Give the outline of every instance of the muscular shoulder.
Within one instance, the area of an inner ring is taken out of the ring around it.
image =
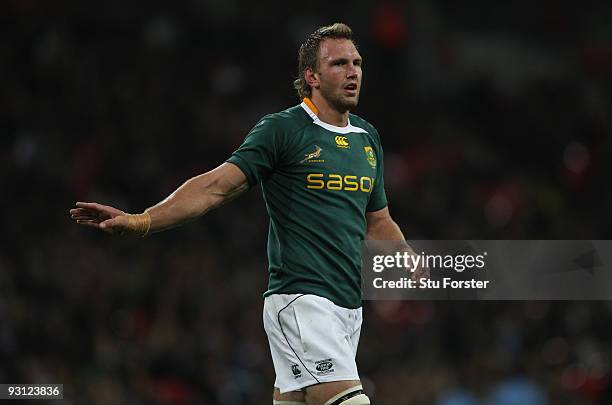
[[[366,130],[368,134],[371,138],[376,144],[380,144],[380,136],[377,130],[371,123],[357,115],[353,114],[349,114],[349,118],[352,125]]]
[[[298,105],[279,112],[266,115],[260,119],[256,126],[264,126],[269,129],[273,129],[277,133],[287,135],[298,131],[311,123],[312,121],[299,105]]]

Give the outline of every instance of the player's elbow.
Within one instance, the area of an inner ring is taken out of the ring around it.
[[[198,189],[200,196],[200,201],[202,201],[202,209],[204,213],[219,206],[232,199],[236,191],[232,188],[227,187],[226,183],[219,174],[212,171],[205,173],[197,178],[191,179],[198,182]]]
[[[372,218],[367,221],[366,236],[366,240],[395,240],[397,236],[399,229],[398,225],[396,224],[390,216],[380,217]]]
[[[380,227],[380,223],[381,222],[378,221],[374,222],[368,222],[366,232],[366,237],[365,235],[366,240],[372,240],[377,239],[377,234],[379,234]]]

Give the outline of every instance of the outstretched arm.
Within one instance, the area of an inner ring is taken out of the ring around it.
[[[128,214],[116,208],[95,203],[76,202],[76,207],[70,210],[71,217],[79,224],[100,229],[113,234],[121,234],[128,233],[142,235],[152,232],[156,232],[175,227],[198,218],[213,209],[231,200],[248,189],[248,182],[243,172],[236,165],[229,163],[224,163],[213,170],[189,179],[169,196],[158,204],[145,210],[142,214]]]
[[[405,240],[404,236],[398,225],[392,219],[389,212],[388,207],[380,209],[381,210],[366,213],[367,226],[366,239],[375,240],[397,241],[401,241]]]
[[[400,228],[393,220],[389,212],[388,207],[375,211],[366,213],[367,226],[366,239],[370,240],[393,241],[400,241],[400,250],[408,252],[409,255],[415,255],[415,253],[409,244],[405,240],[404,236]],[[422,267],[417,269],[413,272],[411,277],[416,280],[422,277],[429,278],[429,268]]]

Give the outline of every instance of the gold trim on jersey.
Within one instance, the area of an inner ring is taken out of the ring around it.
[[[306,97],[303,100],[305,104],[309,107],[314,114],[318,116],[319,115],[319,111],[310,98]]]

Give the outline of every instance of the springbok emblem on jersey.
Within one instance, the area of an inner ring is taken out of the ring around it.
[[[321,154],[322,150],[318,145],[315,145],[315,151],[307,154],[305,154],[305,158],[299,163],[303,163],[309,160],[319,158]]]
[[[368,162],[371,166],[372,168],[376,168],[377,163],[376,158],[373,151],[372,147],[371,147],[367,146],[369,147],[364,147],[364,149],[366,154],[366,158]]]

